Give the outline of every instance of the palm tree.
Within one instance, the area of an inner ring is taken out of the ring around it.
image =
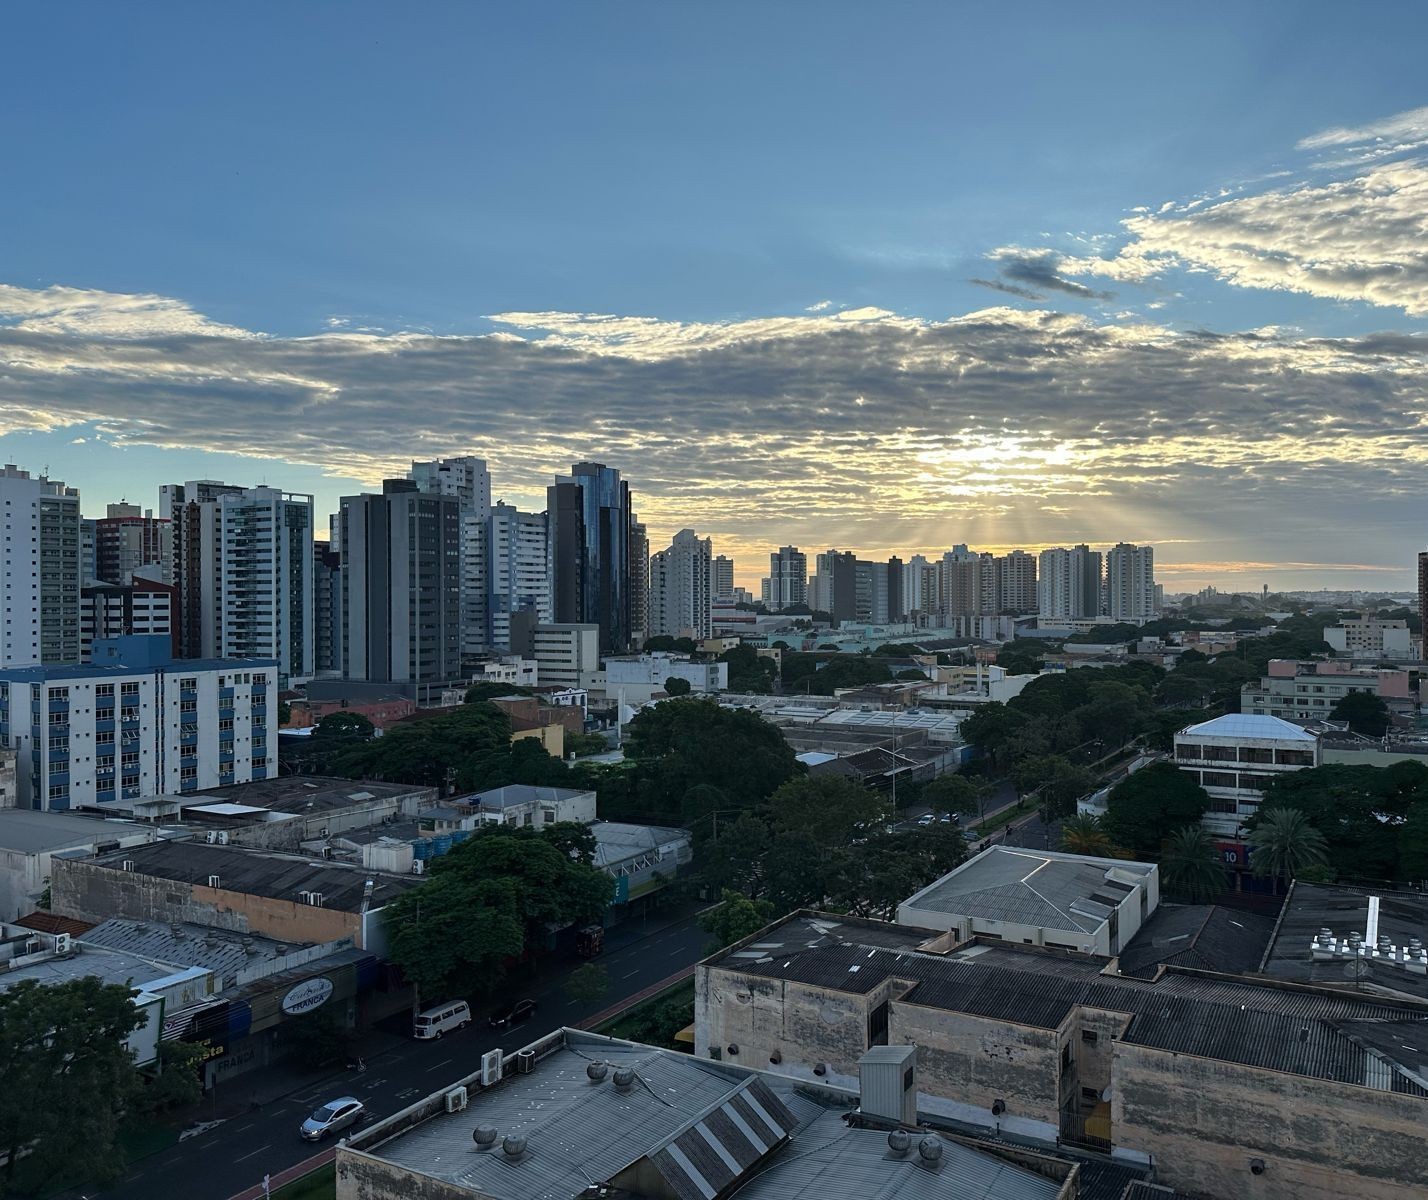
[[[1160,865],[1162,882],[1167,892],[1186,900],[1197,903],[1209,901],[1227,889],[1226,872],[1219,853],[1206,831],[1198,824],[1189,824],[1177,829],[1166,839]]]
[[[1247,838],[1252,850],[1252,868],[1256,876],[1271,876],[1289,881],[1310,868],[1324,866],[1328,863],[1327,843],[1322,833],[1311,824],[1302,810],[1281,807],[1261,811],[1255,828]]]
[[[1077,812],[1065,819],[1061,829],[1060,848],[1066,852],[1096,857],[1118,857],[1118,848],[1114,844],[1100,817],[1093,814]]]

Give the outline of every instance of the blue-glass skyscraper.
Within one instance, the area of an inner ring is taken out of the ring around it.
[[[617,470],[597,463],[576,463],[569,477],[560,477],[547,490],[555,622],[599,624],[601,654],[623,653],[629,650],[635,626],[633,572],[648,565],[634,561],[632,553],[632,516],[629,489]]]

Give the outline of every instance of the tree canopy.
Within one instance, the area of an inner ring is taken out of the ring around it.
[[[1132,851],[1139,860],[1160,858],[1164,841],[1176,829],[1199,822],[1208,805],[1208,795],[1190,776],[1169,762],[1157,762],[1132,773],[1110,790],[1107,802],[1106,827],[1114,841]]]
[[[1350,692],[1341,697],[1329,714],[1330,719],[1347,721],[1351,730],[1369,737],[1380,738],[1384,736],[1390,723],[1389,710],[1380,696],[1368,692]]]
[[[42,1195],[64,1181],[112,1182],[122,1173],[124,1158],[116,1139],[122,1116],[136,1097],[138,1079],[126,1040],[144,1021],[128,987],[103,983],[91,976],[49,986],[27,980],[0,993],[0,1149],[9,1158],[0,1172],[0,1198]]]
[[[401,894],[386,907],[385,922],[391,956],[426,999],[484,993],[503,976],[507,964],[544,940],[546,930],[599,921],[613,896],[615,882],[581,855],[589,844],[562,824],[538,831],[501,825],[484,828],[431,862],[426,882]]]

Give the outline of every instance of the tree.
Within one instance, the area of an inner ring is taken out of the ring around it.
[[[994,763],[1000,763],[1008,746],[1026,723],[1026,717],[1002,703],[993,701],[979,706],[960,723],[959,732],[965,741],[978,747],[991,758]]]
[[[1133,852],[1137,858],[1154,860],[1159,856],[1162,844],[1172,831],[1187,824],[1198,823],[1208,805],[1208,795],[1189,775],[1168,762],[1157,762],[1132,773],[1110,790],[1107,801],[1106,828],[1113,840]]]
[[[773,906],[766,901],[750,899],[726,888],[722,894],[722,903],[699,916],[700,926],[711,935],[711,951],[729,946],[748,937],[769,924],[775,915]]]
[[[574,1002],[587,1004],[596,1002],[608,994],[611,984],[607,969],[602,965],[591,962],[572,970],[564,982],[563,989],[567,998]]]
[[[1340,699],[1329,714],[1330,719],[1348,721],[1351,730],[1369,737],[1380,738],[1384,736],[1390,723],[1389,710],[1381,697],[1368,692],[1349,692]]]
[[[669,676],[664,682],[664,690],[668,696],[673,697],[688,695],[692,689],[688,680],[674,676]]]
[[[1156,690],[1156,698],[1160,704],[1173,708],[1199,708],[1214,691],[1214,684],[1208,677],[1190,673],[1179,667],[1161,681]]]
[[[518,685],[489,681],[480,681],[469,686],[464,694],[463,704],[476,704],[489,701],[493,699],[531,694],[529,689]]]
[[[605,753],[611,749],[610,744],[605,737],[598,733],[571,732],[567,731],[564,736],[564,747],[567,754],[576,757]]]
[[[1323,834],[1311,824],[1305,812],[1291,808],[1263,808],[1247,840],[1252,850],[1251,863],[1254,873],[1259,876],[1270,876],[1290,881],[1307,869],[1324,866],[1328,863],[1327,845]]]
[[[839,775],[794,778],[780,786],[769,799],[770,816],[775,831],[806,833],[823,855],[847,846],[865,829],[886,819],[886,805],[882,798],[847,777]]]
[[[1147,728],[1149,704],[1147,693],[1141,689],[1122,682],[1106,681],[1091,684],[1088,690],[1088,703],[1077,710],[1083,738],[1098,740],[1107,745],[1118,747]]]
[[[720,653],[719,660],[727,665],[727,687],[730,692],[750,694],[767,694],[772,692],[774,679],[778,676],[779,665],[773,658],[761,656],[754,647],[742,644]]]
[[[1023,794],[1033,792],[1037,794],[1043,822],[1047,823],[1074,813],[1076,801],[1094,786],[1094,777],[1087,769],[1074,765],[1060,755],[1042,755],[1023,759],[1012,769],[1012,780]]]
[[[696,820],[710,810],[707,800],[700,802],[692,789],[702,784],[716,789],[728,807],[749,808],[761,803],[781,784],[800,770],[793,751],[779,730],[750,709],[725,709],[711,699],[694,698],[644,708],[629,725],[624,752],[638,774],[639,799],[647,812],[671,819]],[[695,797],[695,803],[686,808],[686,796]]]
[[[1428,800],[1412,805],[1399,835],[1399,865],[1398,878],[1404,881],[1420,884],[1428,880]]]
[[[138,1107],[147,1114],[162,1114],[197,1104],[202,1099],[203,1091],[201,1068],[211,1053],[210,1043],[168,1040],[159,1042],[155,1075],[145,1084],[137,1102]]]
[[[119,1122],[135,1096],[137,1081],[132,1054],[124,1040],[145,1021],[129,987],[104,983],[94,976],[46,986],[28,980],[0,993],[0,1152],[8,1157],[0,1175],[0,1196],[19,1198],[45,1194],[65,1180],[115,1181],[123,1171],[124,1156],[116,1141]]]
[[[1209,901],[1226,890],[1227,880],[1225,868],[1219,853],[1208,834],[1200,824],[1193,824],[1174,830],[1166,840],[1164,854],[1160,864],[1163,884],[1167,892],[1194,903]]]
[[[278,721],[280,726],[285,726],[291,721],[291,706],[290,702],[280,700],[278,706]]]
[[[1066,819],[1061,827],[1060,848],[1065,852],[1095,857],[1118,857],[1118,850],[1107,831],[1101,818],[1091,813],[1075,813]]]
[[[541,945],[548,930],[599,922],[613,896],[614,882],[608,875],[571,855],[572,838],[558,825],[550,832],[499,826],[484,828],[431,863],[427,882],[398,896],[387,908],[386,925],[391,957],[429,1000],[439,995],[467,995],[487,992],[503,975],[507,961],[521,956],[529,945]]]
[[[933,811],[980,817],[988,789],[985,785],[958,774],[943,774],[923,785],[919,799]]]
[[[330,739],[335,742],[369,741],[375,734],[375,727],[372,721],[364,715],[344,710],[339,710],[328,714],[319,720],[314,727],[312,736],[316,738]]]

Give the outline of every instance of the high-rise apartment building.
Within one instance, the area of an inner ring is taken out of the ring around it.
[[[108,639],[124,636],[161,636],[168,639],[169,655],[176,657],[178,617],[177,590],[173,585],[135,575],[131,584],[90,583],[81,589],[81,663],[92,663],[92,647],[96,639]]]
[[[1420,646],[1424,654],[1428,657],[1428,551],[1419,552],[1417,557],[1418,569],[1418,596],[1420,623]]]
[[[217,542],[214,532],[214,502],[221,496],[242,494],[243,487],[212,480],[200,480],[160,486],[160,516],[170,522],[173,559],[171,581],[178,589],[178,641],[182,658],[196,658],[204,655],[205,613],[211,625],[214,602],[212,581],[217,572]]]
[[[488,583],[484,605],[487,623],[485,642],[492,651],[502,654],[512,653],[511,615],[522,612],[530,613],[533,623],[550,624],[552,615],[547,517],[545,513],[523,513],[505,503],[497,503],[491,510],[483,540],[485,559],[483,574]]]
[[[463,660],[469,664],[490,648],[487,641],[489,617],[486,605],[490,590],[487,553],[484,541],[488,534],[491,509],[490,475],[485,460],[473,455],[412,463],[408,476],[422,494],[449,496],[457,502],[460,514],[460,643]]]
[[[694,531],[686,528],[675,535],[670,547],[652,556],[649,569],[650,632],[652,636],[706,638],[711,635],[711,593],[710,589],[712,548],[710,540],[698,538]]]
[[[173,582],[173,552],[172,525],[168,520],[143,511],[135,504],[108,504],[105,517],[94,521],[94,564],[92,578],[101,582],[122,585],[132,583],[136,572],[143,571],[146,577],[166,583]],[[143,569],[157,567],[157,572]]]
[[[731,598],[735,594],[734,571],[735,564],[733,559],[724,555],[718,555],[711,561],[711,590],[714,598]]]
[[[936,564],[929,563],[925,556],[919,554],[912,557],[903,566],[902,596],[906,615],[933,613],[939,610],[938,583],[938,569]]]
[[[771,610],[778,611],[807,604],[807,556],[795,546],[785,546],[770,555],[769,593],[767,603]]]
[[[647,565],[642,566],[631,552],[634,535],[629,488],[616,469],[589,462],[574,464],[570,476],[560,477],[548,489],[554,621],[561,624],[597,624],[600,628],[600,652],[606,654],[627,652],[636,629],[632,619],[638,616],[638,597],[632,595],[647,578]]]
[[[385,480],[382,493],[342,497],[338,521],[342,579],[342,673],[348,679],[408,683],[431,683],[454,679],[460,674],[461,512],[456,495],[420,492],[413,480]]]
[[[817,593],[818,609],[829,613],[834,625],[857,620],[857,580],[856,555],[852,552],[839,552],[833,548],[816,555],[818,586]]]
[[[4,602],[6,621],[0,628],[0,666],[42,663],[79,663],[80,657],[81,525],[79,491],[44,476],[32,477],[27,472],[7,463],[0,472],[0,507],[3,511]]]
[[[650,554],[647,527],[632,512],[630,528],[629,571],[628,589],[630,600],[630,644],[632,648],[641,648],[649,634],[652,619],[651,610],[649,564]]]
[[[1016,613],[1029,613],[1037,611],[1037,558],[1023,550],[1015,550],[997,560],[997,564],[1000,592],[1000,608],[996,611],[1008,611]]]
[[[320,539],[313,542],[313,611],[312,622],[314,653],[314,673],[319,676],[340,674],[342,669],[341,646],[342,621],[341,614],[342,581],[340,568],[341,560],[340,552],[333,550],[329,539]]]
[[[30,808],[59,811],[109,800],[182,793],[266,778],[277,774],[277,663],[273,660],[173,661],[170,638],[137,636],[95,640],[92,665],[38,665],[0,669],[0,728],[7,744],[17,747],[18,804]]]
[[[1107,614],[1118,621],[1141,624],[1153,619],[1157,612],[1154,572],[1154,547],[1120,543],[1111,549],[1106,556],[1106,578]]]
[[[1100,615],[1102,607],[1102,555],[1083,544],[1070,548],[1055,548],[1042,551],[1038,558],[1037,577],[1038,612],[1043,620],[1091,618]]]

